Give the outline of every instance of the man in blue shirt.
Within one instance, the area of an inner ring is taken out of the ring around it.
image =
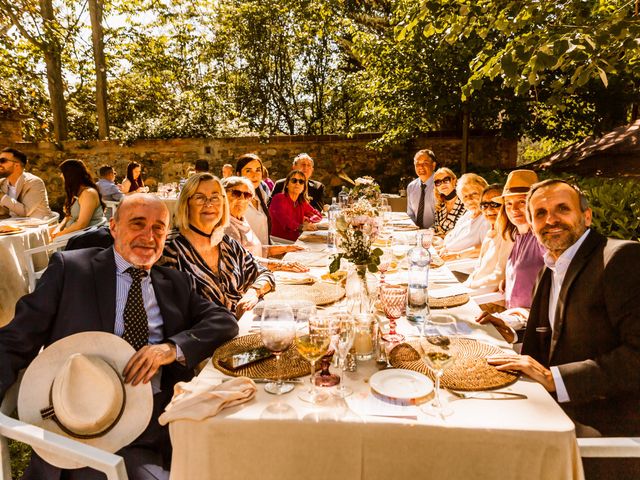
[[[97,182],[97,186],[103,200],[108,201],[121,201],[124,195],[115,183],[116,174],[114,168],[109,165],[103,165],[99,170],[100,179]]]
[[[418,177],[409,184],[407,188],[407,213],[413,222],[420,228],[429,228],[433,226],[434,220],[434,208],[435,206],[433,173],[436,167],[437,160],[433,151],[424,149],[417,152],[414,157],[414,167]]]

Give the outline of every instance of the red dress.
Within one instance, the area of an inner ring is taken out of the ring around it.
[[[322,218],[321,214],[310,205],[307,201],[300,199],[295,203],[288,194],[282,193],[278,193],[272,198],[269,209],[269,213],[272,221],[271,230],[271,235],[293,241],[297,240],[300,234],[300,228],[305,220],[315,223],[320,221]]]

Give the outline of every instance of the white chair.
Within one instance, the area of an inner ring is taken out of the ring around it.
[[[111,219],[115,213],[120,202],[119,201],[115,201],[103,200],[103,204],[104,203],[106,207],[104,211],[105,216],[107,220]]]
[[[39,427],[19,421],[9,416],[15,412],[19,385],[19,380],[11,388],[2,400],[0,407],[0,480],[12,480],[7,439],[15,440],[66,458],[72,459],[82,465],[104,472],[108,480],[128,480],[124,460],[119,456],[76,441],[72,439],[44,430]]]
[[[586,458],[640,458],[640,437],[598,437],[596,438],[578,438],[577,441],[581,457]]]
[[[47,220],[47,225],[51,227],[52,226],[56,226],[59,222],[60,214],[57,212],[53,211],[51,216],[45,220]]]

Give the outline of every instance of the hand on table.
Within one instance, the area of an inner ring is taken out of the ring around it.
[[[527,355],[505,355],[488,356],[487,360],[490,365],[494,365],[498,370],[505,371],[519,371],[541,384],[548,392],[555,392],[556,388],[551,371],[531,357]]]
[[[515,337],[513,330],[507,325],[505,321],[487,312],[483,312],[476,318],[476,322],[480,324],[492,324],[496,329],[505,339],[508,343],[514,343]]]
[[[143,347],[133,355],[127,364],[123,372],[125,379],[125,383],[131,383],[135,386],[141,382],[148,383],[161,366],[169,364],[176,360],[176,346],[171,343],[162,343],[164,344],[148,345]]]
[[[241,298],[238,302],[236,306],[236,318],[240,319],[245,312],[251,309],[258,303],[259,299],[257,291],[253,288],[249,288],[245,294]]]
[[[302,225],[302,231],[317,231],[318,228],[316,224],[305,220]]]
[[[298,272],[308,272],[309,268],[302,264],[298,262],[291,262],[283,261],[276,266],[276,269],[281,271]]]
[[[307,248],[301,245],[293,244],[289,245],[284,245],[282,246],[283,250],[283,252],[287,253],[289,252],[302,251],[307,250]]]

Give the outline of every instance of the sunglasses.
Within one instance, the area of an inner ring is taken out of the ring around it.
[[[497,209],[501,207],[501,204],[491,201],[487,201],[489,202],[481,202],[480,205],[481,210],[485,210],[490,208],[493,209]]]
[[[452,180],[451,177],[447,176],[446,177],[434,181],[434,185],[437,187],[438,187],[443,184],[450,184]]]
[[[291,178],[289,182],[294,184],[299,183],[297,184],[304,185],[306,182],[306,180],[302,179],[295,178]]]
[[[0,164],[11,163],[18,163],[13,160],[8,159],[4,158],[0,158]]]
[[[243,199],[249,200],[253,198],[253,194],[249,193],[251,192],[242,191],[234,189],[230,189],[229,191],[231,195],[232,198],[236,199],[240,199],[245,198]]]

